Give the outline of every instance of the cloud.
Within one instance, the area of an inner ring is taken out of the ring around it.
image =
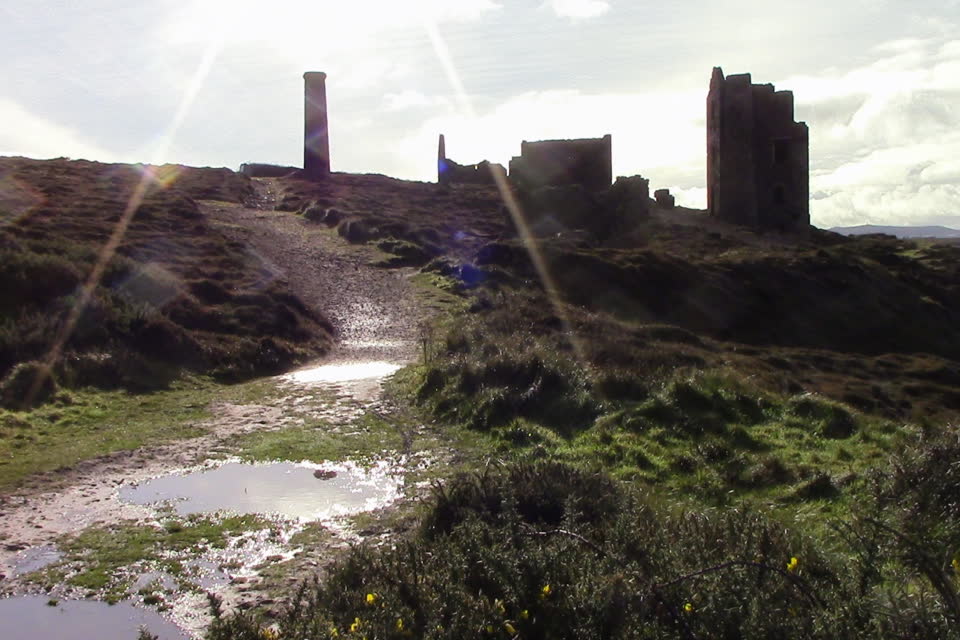
[[[435,24],[476,20],[489,12],[501,9],[501,5],[491,0],[460,0],[453,2],[442,0],[354,0],[347,2],[336,0],[316,0],[310,3],[299,0],[273,0],[268,7],[260,0],[195,0],[179,11],[173,12],[162,28],[163,34],[177,43],[207,43],[214,37],[221,37],[227,45],[266,44],[273,46],[278,53],[285,53],[294,59],[302,59],[304,55],[315,55],[346,48],[359,51],[365,43],[373,43],[385,33],[421,28],[428,22]]]
[[[396,93],[388,93],[384,95],[383,102],[383,107],[386,111],[390,112],[411,110],[427,108],[435,106],[451,106],[450,101],[442,97],[430,97],[419,91],[409,89]]]
[[[960,213],[960,167],[956,159],[960,154],[960,114],[954,106],[960,102],[960,42],[948,38],[898,40],[875,47],[882,57],[865,66],[820,77],[789,78],[782,86],[796,91],[798,115],[807,120],[811,128],[811,217],[818,226],[863,223],[928,224]]]
[[[38,158],[71,157],[77,159],[95,159],[108,162],[117,160],[115,154],[88,140],[67,126],[49,120],[30,112],[17,103],[6,98],[0,98],[0,120],[4,125],[0,132],[0,155],[22,155]]]
[[[547,0],[542,6],[551,8],[558,16],[578,19],[598,17],[608,12],[611,8],[609,2],[602,0]]]

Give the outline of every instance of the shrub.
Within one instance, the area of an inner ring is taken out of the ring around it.
[[[420,530],[390,546],[357,546],[331,568],[323,583],[304,584],[278,623],[280,636],[298,639],[363,636],[370,638],[792,638],[955,638],[959,635],[928,590],[898,591],[886,580],[898,574],[890,566],[828,553],[783,525],[746,510],[679,511],[657,507],[645,496],[630,494],[608,478],[549,463],[508,467],[495,472],[460,477],[436,492]],[[251,637],[261,629],[251,616],[243,614],[216,621],[208,637],[212,640]],[[861,582],[869,570],[878,575]]]
[[[35,361],[18,363],[0,382],[0,403],[4,407],[10,409],[26,409],[41,404],[56,393],[58,386],[52,370],[45,364]]]

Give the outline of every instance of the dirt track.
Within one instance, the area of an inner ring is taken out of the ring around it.
[[[156,520],[153,509],[123,503],[117,498],[118,487],[200,463],[232,436],[260,429],[275,429],[300,423],[306,415],[320,416],[334,425],[350,423],[365,411],[389,412],[379,398],[381,378],[305,385],[287,380],[283,383],[284,395],[268,404],[238,405],[218,403],[211,407],[214,418],[200,425],[206,433],[200,437],[89,460],[71,468],[31,479],[26,489],[0,499],[0,593],[19,593],[27,589],[15,576],[14,567],[33,549],[54,544],[57,538],[89,526],[129,519],[144,521]],[[256,180],[257,201],[246,207],[217,202],[202,202],[203,211],[230,240],[244,242],[271,276],[288,280],[294,293],[313,309],[331,320],[338,331],[336,347],[321,364],[343,364],[374,361],[405,364],[415,357],[415,340],[420,311],[405,269],[380,269],[369,265],[371,256],[368,249],[352,247],[326,228],[314,226],[293,214],[273,211],[274,186],[271,180]],[[202,621],[181,621],[196,632]]]

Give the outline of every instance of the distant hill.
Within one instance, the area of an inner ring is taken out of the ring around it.
[[[900,238],[960,238],[960,230],[950,228],[942,226],[892,226],[870,225],[860,225],[849,227],[834,227],[829,230],[844,235],[882,234],[893,235]]]

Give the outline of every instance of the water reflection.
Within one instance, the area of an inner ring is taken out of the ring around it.
[[[284,376],[293,381],[302,384],[319,383],[331,383],[380,378],[393,374],[400,369],[402,365],[381,361],[373,361],[371,362],[355,362],[340,364],[331,364],[293,372]]]
[[[48,597],[32,596],[20,596],[0,600],[0,638],[13,640],[17,639],[42,640],[129,640],[137,638],[139,627],[144,626],[161,640],[179,640],[189,638],[173,624],[153,611],[137,608],[125,601],[112,605],[97,601],[62,601],[51,607]]]
[[[172,502],[176,512],[182,515],[223,510],[245,514],[274,514],[303,521],[321,520],[375,509],[399,499],[401,478],[393,473],[389,465],[384,462],[367,469],[348,463],[316,465],[281,462],[262,464],[231,462],[215,468],[155,478],[141,484],[124,486],[120,491],[121,500],[138,504],[149,504],[167,501]],[[337,474],[327,479],[315,477],[315,471],[320,468]]]
[[[59,560],[63,554],[53,546],[46,545],[25,549],[12,558],[11,576],[17,576],[37,571]]]

